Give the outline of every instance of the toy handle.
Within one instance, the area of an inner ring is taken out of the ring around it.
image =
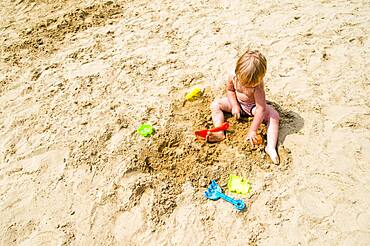
[[[221,198],[228,202],[232,204],[239,210],[243,210],[245,208],[245,204],[244,201],[240,200],[236,200],[222,193],[218,192],[217,192],[220,197]]]
[[[229,123],[227,122],[225,122],[220,126],[209,130],[209,132],[215,132],[224,131],[228,129],[229,127]]]

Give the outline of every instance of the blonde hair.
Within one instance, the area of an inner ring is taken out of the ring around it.
[[[267,63],[266,59],[259,51],[255,50],[248,50],[239,58],[236,64],[235,72],[237,80],[243,85],[253,87],[257,86],[261,83],[262,79],[266,72],[267,67]]]

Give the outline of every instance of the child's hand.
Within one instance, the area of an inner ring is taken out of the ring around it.
[[[247,134],[247,135],[246,139],[249,140],[253,147],[255,145],[253,144],[258,142],[257,135],[256,131],[249,131]]]
[[[238,119],[236,120],[240,119],[240,114],[241,112],[240,107],[233,107],[232,110],[232,115],[236,118],[234,119]]]

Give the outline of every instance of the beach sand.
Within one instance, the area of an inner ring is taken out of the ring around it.
[[[7,0],[0,3],[0,245],[324,245],[370,245],[370,90],[369,48],[370,4],[365,1],[211,1],[90,1]],[[265,79],[267,100],[280,111],[281,120],[278,150],[281,158],[281,165],[273,165],[263,150],[264,144],[253,148],[244,140],[251,118],[238,122],[230,118],[231,128],[225,141],[216,145],[194,140],[194,130],[212,127],[209,105],[213,98],[223,97],[227,72],[247,48],[258,49],[268,58],[268,69]],[[246,200],[249,209],[240,213],[227,202],[206,200],[203,194],[211,179],[216,179],[226,194]],[[230,174],[243,176],[252,182],[251,196],[245,197],[227,192],[227,179]],[[144,138],[135,132],[139,125],[148,122],[154,126],[156,132],[150,137]],[[184,101],[184,95],[195,87],[205,88],[204,96],[192,101]]]

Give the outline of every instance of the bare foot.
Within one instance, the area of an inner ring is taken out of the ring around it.
[[[213,143],[214,142],[219,142],[225,139],[225,134],[222,132],[210,132],[208,133],[206,138],[207,142]]]
[[[273,148],[268,146],[265,148],[265,152],[269,155],[271,159],[274,164],[279,164],[280,162],[280,160],[275,148]]]

